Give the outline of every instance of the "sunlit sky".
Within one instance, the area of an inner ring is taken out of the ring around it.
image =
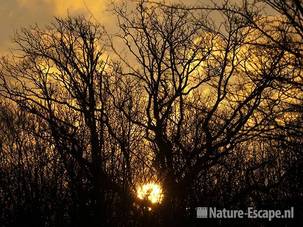
[[[0,25],[1,29],[0,36],[0,54],[7,53],[12,46],[12,39],[14,32],[23,27],[25,27],[36,23],[40,25],[44,25],[50,22],[54,16],[64,17],[68,14],[72,16],[75,15],[82,15],[91,16],[110,29],[114,23],[115,19],[108,10],[113,0],[0,0]]]
[[[75,15],[82,15],[91,16],[96,20],[101,23],[109,30],[113,28],[115,24],[115,18],[109,10],[113,1],[117,2],[118,0],[0,0],[0,25],[1,29],[0,36],[0,54],[6,54],[12,46],[12,39],[14,32],[22,27],[26,27],[33,24],[43,25],[47,24],[56,16],[63,17],[68,14],[72,16]],[[200,3],[207,4],[211,1],[209,0],[169,0],[168,2],[183,2],[187,4],[195,5]],[[234,0],[230,1],[234,3]],[[217,3],[220,1],[214,1]]]
[[[11,42],[14,32],[22,27],[25,27],[36,23],[40,25],[44,25],[50,22],[54,16],[58,16],[63,17],[67,15],[85,15],[90,16],[91,14],[107,26],[112,20],[109,13],[105,11],[111,0],[0,0],[0,24],[1,28],[0,39],[0,53],[7,52],[12,47]]]

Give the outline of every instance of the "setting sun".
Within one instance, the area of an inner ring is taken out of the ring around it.
[[[157,203],[161,203],[161,202],[163,198],[163,193],[162,189],[160,185],[156,183],[147,183],[137,187],[137,197],[141,200],[147,199],[149,201],[154,204]]]

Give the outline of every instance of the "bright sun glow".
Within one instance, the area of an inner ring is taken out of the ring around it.
[[[137,197],[142,200],[145,199],[149,200],[150,202],[154,204],[157,203],[161,203],[161,202],[163,198],[163,193],[162,189],[160,185],[156,183],[147,183],[137,187]]]

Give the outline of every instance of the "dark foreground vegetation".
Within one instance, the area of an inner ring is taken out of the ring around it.
[[[195,226],[244,224],[256,226],[277,225],[298,225],[303,218],[303,127],[303,6],[300,0],[264,0],[254,4],[247,2],[237,5],[226,4],[194,7],[145,2],[127,3],[112,7],[120,30],[116,35],[107,34],[102,26],[83,17],[58,19],[45,28],[34,26],[21,30],[14,38],[19,47],[14,56],[3,57],[0,66],[0,226]],[[199,207],[208,206],[235,209],[245,209],[249,206],[259,209],[287,209],[293,206],[295,210],[295,220],[199,220],[195,218],[195,208]],[[137,199],[136,185],[151,181],[159,182],[164,191],[163,201],[159,204],[149,204],[148,200]],[[266,16],[265,10],[274,12],[274,16]]]

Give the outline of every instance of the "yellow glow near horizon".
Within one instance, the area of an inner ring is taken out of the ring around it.
[[[163,193],[162,189],[160,185],[156,183],[147,183],[137,187],[137,196],[140,200],[144,200],[145,199],[149,201],[154,204],[159,203],[163,200]]]

